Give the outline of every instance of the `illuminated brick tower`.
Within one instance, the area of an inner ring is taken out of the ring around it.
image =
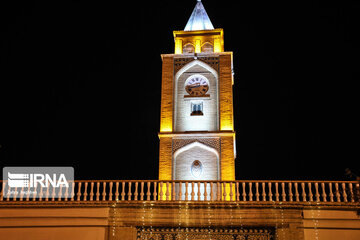
[[[173,32],[175,41],[175,54],[162,54],[162,81],[161,104],[161,116],[159,137],[160,141],[159,166],[159,180],[235,180],[235,134],[233,124],[233,99],[232,88],[233,82],[232,59],[232,52],[224,52],[223,29],[214,29],[201,1],[198,1],[184,30]]]

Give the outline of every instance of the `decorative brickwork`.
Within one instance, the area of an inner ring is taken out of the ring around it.
[[[218,151],[219,154],[220,152],[220,138],[218,137],[207,138],[191,137],[187,137],[185,138],[174,138],[173,141],[172,153],[173,153],[184,146],[194,142],[199,142],[203,144],[213,148]]]
[[[206,63],[211,66],[211,67],[217,71],[218,71],[219,67],[219,57],[218,55],[215,55],[211,56],[198,56],[195,58]],[[194,56],[190,56],[192,57],[188,57],[174,58],[174,74],[175,74],[184,66],[190,62],[194,60]]]
[[[184,66],[190,62],[194,60],[194,57],[184,57],[180,58],[174,58],[174,74],[175,74]]]
[[[137,227],[137,240],[202,240],[206,240],[210,239],[215,240],[243,240],[247,239],[256,240],[270,240],[275,239],[274,232],[276,231],[272,228],[245,227],[231,228],[198,228],[192,227],[186,228],[182,227],[176,228],[169,228],[165,227],[163,228],[141,227]]]

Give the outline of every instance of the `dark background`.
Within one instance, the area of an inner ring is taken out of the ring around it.
[[[159,141],[157,135],[160,125],[161,53],[174,53],[173,30],[183,30],[197,1],[186,1],[119,1],[115,4],[100,3],[23,5],[1,6],[0,85],[1,110],[0,115],[0,166],[71,166],[75,168],[76,179],[158,179],[158,155]],[[354,84],[360,80],[358,60],[360,53],[358,31],[360,5],[358,1],[223,1],[202,1],[215,28],[224,28],[225,50],[234,52],[234,108],[237,152],[236,165],[236,179],[349,179],[344,170],[349,167],[354,173],[359,174],[358,140],[355,130],[359,108],[357,104],[358,89]]]

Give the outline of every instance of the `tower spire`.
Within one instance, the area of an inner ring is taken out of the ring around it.
[[[197,0],[197,3],[185,27],[184,31],[206,30],[210,30],[214,29],[214,28],[211,22],[201,1],[202,0]]]

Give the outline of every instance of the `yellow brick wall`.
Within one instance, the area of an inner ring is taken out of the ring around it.
[[[161,109],[160,128],[160,132],[172,132],[173,122],[172,124],[173,116],[173,57],[171,56],[166,56],[162,56],[163,61],[162,70],[162,81],[161,104]]]
[[[172,180],[172,138],[170,137],[160,137],[160,141],[159,158],[159,180]]]
[[[235,135],[231,136],[222,136],[221,139],[221,180],[227,181],[231,181],[235,180],[235,169],[234,148],[234,139]]]
[[[219,87],[220,93],[219,91],[220,117],[220,131],[233,131],[233,104],[232,81],[232,53],[224,54],[224,53],[220,55],[219,68],[220,76]]]

